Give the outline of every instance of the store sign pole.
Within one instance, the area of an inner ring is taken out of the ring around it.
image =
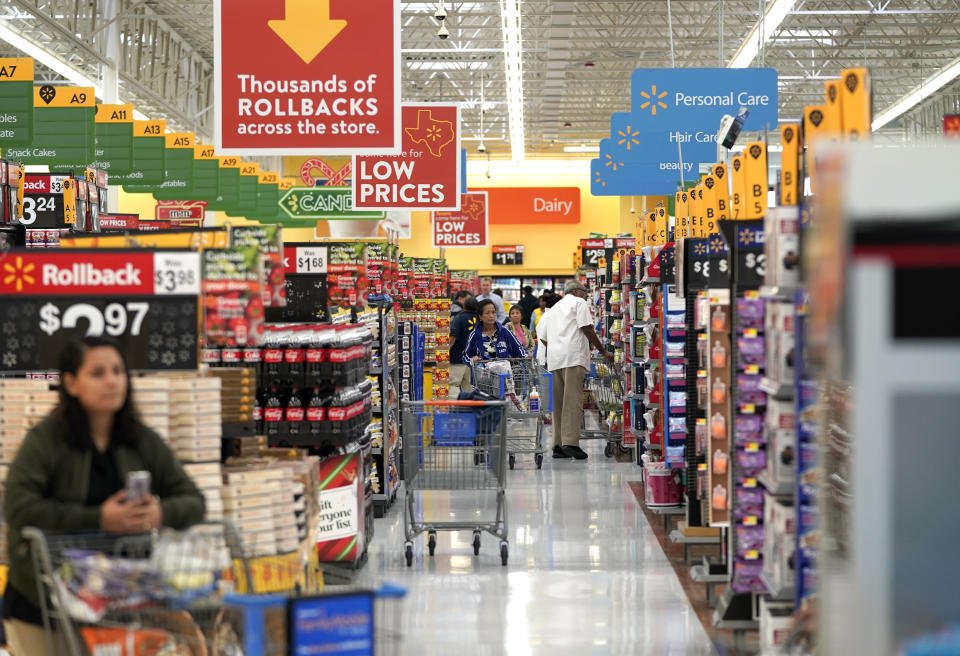
[[[460,210],[455,212],[434,212],[432,217],[433,247],[438,248],[463,248],[484,247],[488,246],[489,228],[489,210],[488,193],[484,192],[472,192],[463,195],[460,205]]]
[[[402,108],[402,152],[400,156],[353,157],[353,202],[355,208],[366,210],[390,209],[420,211],[459,210],[460,196],[466,190],[461,188],[460,114],[458,105],[423,104],[404,104]]]
[[[265,2],[258,0],[214,0],[215,135],[218,153],[244,155],[397,154],[401,151],[400,114],[400,0],[369,0],[365,2],[332,2],[328,0],[292,0]]]

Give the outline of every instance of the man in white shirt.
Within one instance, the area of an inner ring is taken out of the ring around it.
[[[554,437],[553,458],[587,459],[587,455],[579,446],[583,417],[583,385],[586,373],[590,366],[590,346],[597,348],[609,362],[613,362],[613,354],[605,350],[593,327],[593,321],[587,301],[588,291],[578,280],[570,280],[564,286],[564,297],[540,321],[537,332],[540,343],[546,346],[547,369],[553,374],[553,419]]]
[[[503,324],[507,317],[504,305],[503,300],[499,295],[492,293],[492,278],[483,278],[480,282],[481,294],[476,297],[477,302],[488,299],[492,301],[496,308],[497,316],[496,320],[498,324]]]

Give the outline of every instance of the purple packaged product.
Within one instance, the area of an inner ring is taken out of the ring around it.
[[[762,519],[764,507],[762,501],[757,504],[753,504],[745,505],[743,501],[738,497],[736,501],[737,505],[734,514],[734,518],[738,523],[742,522],[747,518],[753,518],[758,522]]]
[[[767,397],[765,393],[760,391],[750,392],[745,392],[741,390],[738,390],[738,403],[743,404],[751,404],[757,406],[766,406]]]
[[[764,526],[738,526],[736,529],[738,552],[753,550],[759,550],[763,548],[764,538]]]
[[[751,325],[757,325],[757,327],[763,327],[765,304],[764,299],[753,299],[739,298],[737,301],[737,317],[741,326],[746,326],[749,321]]]
[[[762,488],[757,487],[747,488],[742,486],[742,481],[739,481],[736,493],[737,503],[741,505],[762,505],[764,500]]]
[[[740,337],[737,339],[738,351],[738,356],[742,364],[761,365],[765,364],[766,357],[765,350],[765,338],[761,337]]]
[[[750,471],[758,471],[764,469],[766,464],[766,451],[749,452],[737,450],[737,460],[739,465],[743,470]]]
[[[746,592],[761,591],[765,589],[759,577],[762,570],[762,560],[757,560],[745,561],[737,560],[734,566],[734,575],[732,583],[733,589],[739,592]]]
[[[735,431],[738,433],[756,433],[762,431],[762,418],[758,415],[749,415],[737,414],[735,418]]]
[[[815,466],[818,460],[819,450],[815,444],[802,443],[800,446],[800,471],[805,472]]]
[[[819,524],[819,515],[817,506],[809,505],[803,505],[801,508],[801,522],[805,529],[809,529],[816,528]]]
[[[755,443],[761,446],[766,446],[766,441],[762,432],[738,432],[736,433],[735,440],[736,446],[745,446],[752,443]]]
[[[750,374],[737,374],[737,387],[739,392],[755,392],[759,390],[759,386],[763,376]]]

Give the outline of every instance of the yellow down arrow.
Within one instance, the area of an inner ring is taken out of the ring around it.
[[[330,18],[330,0],[286,0],[286,11],[284,19],[269,20],[268,25],[306,64],[312,62],[347,25],[347,20]]]

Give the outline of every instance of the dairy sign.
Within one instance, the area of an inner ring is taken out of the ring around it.
[[[368,0],[362,3],[337,0],[214,0],[215,143],[217,154],[240,155],[397,154],[400,150],[400,0]]]
[[[698,177],[700,163],[716,162],[718,129],[724,115],[736,116],[742,107],[750,112],[742,130],[755,131],[778,126],[778,80],[776,70],[767,68],[740,69],[636,69],[631,76],[631,111],[612,114],[610,137],[600,141],[600,157],[591,162],[591,193],[596,196],[615,195],[672,194],[681,180],[688,181]]]
[[[0,356],[0,372],[44,371],[57,368],[57,357],[68,341],[83,337],[108,337],[117,341],[128,356],[130,367],[137,370],[189,370],[198,367],[197,323],[199,314],[200,266],[199,254],[191,251],[137,251],[77,250],[53,252],[43,250],[9,251],[0,258]]]
[[[460,124],[459,105],[404,104],[402,108],[402,151],[399,156],[353,157],[353,205],[355,209],[431,211],[459,209],[461,189]]]
[[[488,225],[489,205],[487,192],[472,192],[462,195],[459,212],[435,212],[432,219],[433,245],[436,248],[484,247],[488,245]]]

